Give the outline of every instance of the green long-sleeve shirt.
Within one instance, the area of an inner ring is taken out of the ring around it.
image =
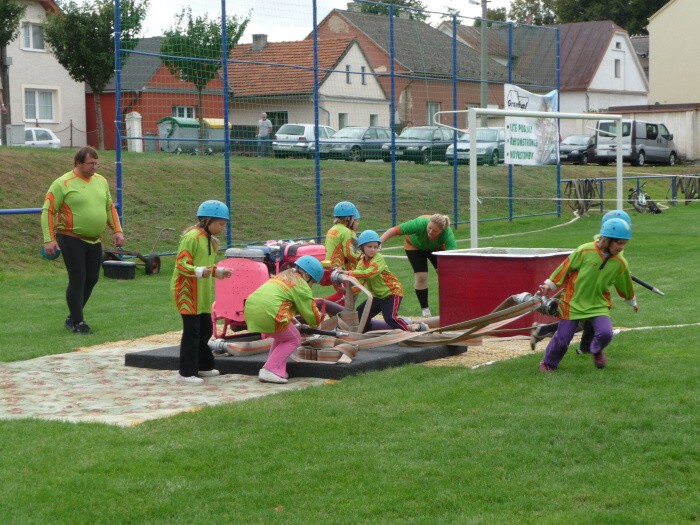
[[[328,230],[324,246],[326,249],[326,259],[330,261],[333,268],[342,268],[348,270],[355,268],[360,254],[356,249],[357,238],[354,232],[342,224],[336,224]]]
[[[391,295],[402,297],[403,293],[402,285],[398,278],[392,273],[391,273],[385,260],[381,254],[377,253],[372,259],[362,256],[358,262],[357,267],[353,270],[348,272],[348,275],[359,279],[362,283],[373,296],[379,299],[385,298]]]
[[[609,257],[602,269],[600,267],[607,257],[597,246],[595,242],[582,244],[557,267],[549,278],[556,286],[563,286],[563,291],[560,297],[560,313],[562,318],[572,320],[583,319],[608,314],[612,306],[609,287],[614,286],[618,294],[626,300],[631,300],[635,296],[628,264],[623,255]]]
[[[244,313],[247,329],[254,332],[267,333],[277,333],[284,330],[297,313],[301,315],[306,323],[312,327],[317,327],[321,320],[321,315],[314,300],[311,289],[307,282],[301,277],[295,280],[294,284],[290,284],[283,273],[296,271],[290,268],[281,274],[271,278],[251,294],[245,302]]]
[[[98,243],[106,225],[114,232],[121,232],[121,227],[116,209],[112,201],[108,183],[101,175],[95,174],[88,178],[82,177],[74,171],[70,171],[53,181],[46,195],[42,210],[41,223],[44,243],[54,241],[56,232],[76,236],[87,242]]]
[[[207,233],[202,229],[197,227],[189,230],[181,237],[178,248],[178,253],[175,267],[171,281],[171,291],[173,292],[177,309],[180,314],[193,315],[211,312],[214,294],[213,277],[203,278],[198,278],[195,273],[197,267],[212,267],[212,276],[215,269],[216,250],[211,246]]]

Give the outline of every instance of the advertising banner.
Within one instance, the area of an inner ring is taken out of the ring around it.
[[[538,118],[507,116],[505,120],[506,127],[505,164],[532,165],[557,164],[559,159],[559,132],[556,118]],[[534,94],[512,84],[504,84],[504,108],[510,110],[546,112],[558,111],[558,91],[554,90],[544,95]]]

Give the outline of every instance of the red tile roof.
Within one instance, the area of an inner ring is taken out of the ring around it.
[[[268,96],[307,93],[313,92],[314,75],[313,70],[313,41],[305,40],[301,41],[267,43],[262,50],[254,51],[251,44],[239,44],[231,51],[230,60],[235,62],[230,63],[228,72],[230,85],[233,89],[234,97],[249,96]],[[354,39],[349,38],[318,41],[319,84],[331,73],[321,69],[333,69],[347,51]]]

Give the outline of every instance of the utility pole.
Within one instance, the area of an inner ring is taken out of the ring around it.
[[[480,102],[480,106],[485,110],[488,106],[488,29],[487,25],[488,13],[487,5],[489,0],[480,0],[481,10],[481,30],[480,34],[481,46],[481,59]],[[481,115],[481,127],[487,127],[488,118],[486,115]],[[468,0],[473,5],[479,5],[479,0]]]

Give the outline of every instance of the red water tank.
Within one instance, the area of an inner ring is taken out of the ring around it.
[[[485,247],[436,252],[438,262],[439,302],[440,326],[447,326],[482,316],[491,312],[510,296],[524,292],[535,293],[540,285],[573,250],[550,248],[501,248]],[[533,322],[546,323],[557,319],[534,312],[514,321],[503,328],[527,328],[520,334],[527,335]]]

